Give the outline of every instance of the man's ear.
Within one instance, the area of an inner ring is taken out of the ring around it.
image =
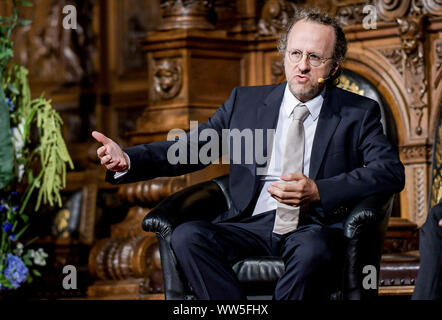
[[[335,74],[338,70],[340,66],[340,64],[336,62],[334,64],[334,68],[333,66],[329,74],[329,78],[330,77],[334,76]]]

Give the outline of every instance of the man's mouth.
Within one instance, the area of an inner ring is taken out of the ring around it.
[[[298,82],[304,83],[308,81],[309,79],[309,77],[301,75],[296,75],[295,78]]]

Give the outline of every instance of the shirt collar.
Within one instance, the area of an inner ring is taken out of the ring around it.
[[[326,87],[324,87],[321,92],[317,96],[312,99],[308,101],[303,103],[309,109],[310,115],[313,119],[315,121],[318,117],[320,113],[324,99]],[[292,114],[294,107],[301,103],[291,92],[287,83],[285,90],[283,99],[283,103],[284,115],[288,118]]]

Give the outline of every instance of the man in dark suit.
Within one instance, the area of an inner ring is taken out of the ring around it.
[[[394,193],[402,190],[404,183],[404,169],[396,152],[383,134],[378,103],[370,99],[336,88],[333,82],[339,75],[347,48],[344,33],[333,17],[313,10],[298,12],[277,47],[283,56],[287,82],[280,85],[235,88],[228,99],[207,122],[198,126],[198,132],[208,129],[214,130],[220,138],[224,129],[242,131],[249,129],[275,129],[274,140],[270,138],[270,149],[265,142],[263,148],[270,158],[262,167],[254,157],[252,163],[230,163],[230,190],[233,204],[229,210],[213,222],[195,221],[185,223],[177,227],[172,235],[171,243],[179,263],[198,299],[245,299],[244,294],[230,265],[235,261],[252,255],[280,255],[285,263],[285,272],[279,280],[274,293],[274,299],[327,298],[334,284],[344,246],[342,228],[349,207],[362,198],[379,193]],[[192,145],[189,133],[176,141],[165,141],[123,149],[100,133],[94,132],[93,137],[104,144],[96,152],[108,170],[107,181],[114,183],[127,183],[156,177],[181,175],[205,167],[204,163],[189,164],[192,152],[198,153],[204,142],[199,141]],[[171,164],[169,149],[177,144],[188,150],[186,164]],[[247,154],[253,150],[243,145],[238,149],[230,145],[231,160],[238,150]]]
[[[412,300],[442,300],[442,202],[440,202],[430,209],[426,221],[420,230],[419,243],[420,259],[421,261],[415,289],[412,296]]]

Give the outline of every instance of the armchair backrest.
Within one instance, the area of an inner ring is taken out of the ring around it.
[[[223,193],[226,199],[227,208],[230,210],[232,203],[232,201],[229,190],[229,175],[225,175],[212,179],[212,181],[216,183],[219,187]]]

